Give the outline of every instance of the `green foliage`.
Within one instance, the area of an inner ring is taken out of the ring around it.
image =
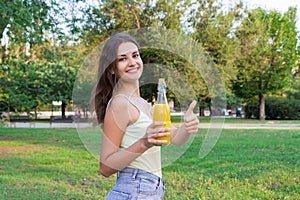
[[[296,8],[290,8],[286,13],[282,14],[274,10],[268,12],[258,7],[257,9],[247,12],[247,17],[243,20],[241,25],[235,33],[239,50],[235,64],[238,69],[237,79],[233,81],[233,90],[236,95],[246,100],[252,100],[255,96],[260,97],[260,114],[259,118],[263,120],[265,116],[264,103],[264,99],[266,95],[275,94],[281,92],[289,86],[292,80],[292,76],[291,69],[296,67],[297,55],[297,47],[298,43],[296,25]]]
[[[50,26],[52,26],[55,24],[52,24],[48,17],[49,6],[47,5],[46,1],[34,0],[27,0],[23,1],[19,0],[15,1],[11,0],[1,1],[0,5],[1,9],[0,22],[0,36],[2,39],[3,35],[4,29],[7,28],[7,34],[14,39],[10,42],[23,43],[30,42],[31,44],[35,43],[35,44],[39,43],[43,40],[43,36],[41,32],[49,30]]]
[[[190,7],[190,1],[175,0],[163,1],[154,1],[144,0],[140,1],[134,0],[105,0],[98,4],[87,4],[81,9],[79,14],[72,19],[78,23],[72,23],[73,30],[76,30],[76,35],[80,38],[81,42],[89,47],[93,46],[94,47],[113,33],[119,31],[145,28],[150,27],[174,30],[182,32],[184,24],[181,19],[184,19],[186,10]],[[83,15],[86,17],[81,17]]]
[[[0,77],[2,84],[2,92],[0,95],[0,102],[2,102],[2,106],[1,110],[20,112],[29,112],[38,108],[40,104],[50,103],[53,101],[63,101],[67,102],[71,100],[72,94],[72,90],[77,69],[73,67],[69,67],[65,65],[35,62],[27,62],[20,60],[9,60],[2,64],[3,68],[0,69],[0,73],[5,75],[5,77]]]
[[[243,12],[243,3],[237,4],[227,11],[222,10],[222,3],[213,0],[195,1],[187,20],[191,36],[201,45],[211,58],[220,73],[222,81],[226,88],[228,94],[232,93],[231,90],[231,80],[234,80],[237,72],[234,64],[236,57],[236,44],[232,37],[231,37],[234,26],[241,17]],[[197,90],[197,93],[200,98],[199,99],[204,107],[209,106],[211,101],[212,95],[205,90]],[[229,99],[228,104],[232,104],[233,99]],[[209,74],[212,77],[216,74]],[[188,80],[195,80],[194,76],[193,78]]]
[[[288,119],[299,120],[300,118],[300,100],[291,99],[274,97],[270,97],[266,105],[266,110],[267,116],[266,114],[267,119]]]
[[[293,78],[293,82],[291,84],[290,88],[286,90],[288,91],[284,92],[288,95],[286,96],[291,99],[295,99],[300,100],[300,76],[297,77],[297,76]]]
[[[180,34],[191,37],[201,44],[218,69],[227,91],[228,104],[234,104],[242,100],[249,101],[259,94],[280,94],[287,90],[287,95],[298,99],[299,89],[297,85],[291,83],[291,68],[297,68],[296,60],[299,55],[297,32],[295,28],[296,8],[290,8],[286,13],[282,14],[276,11],[266,11],[262,9],[247,10],[243,2],[239,2],[225,10],[221,2],[214,0],[193,1],[173,0],[164,1],[132,0],[106,0],[99,2],[91,2],[84,0],[69,1],[65,0],[8,0],[0,2],[0,37],[4,35],[5,29],[9,42],[0,49],[0,79],[2,84],[0,90],[0,98],[1,108],[10,107],[14,110],[27,111],[38,108],[40,104],[54,100],[61,100],[66,103],[70,102],[76,73],[82,62],[82,58],[89,54],[92,49],[116,31],[153,27],[163,30],[173,30]],[[188,60],[182,59],[170,52],[161,54],[150,49],[144,54],[145,63],[157,62],[177,70],[183,74],[195,92],[201,106],[206,107],[211,105],[212,94],[207,90],[207,84],[201,74],[195,71]],[[153,85],[143,87],[143,95],[149,99],[153,96]],[[181,46],[183,54],[190,48],[181,43],[172,45],[176,47]],[[86,107],[85,99],[80,99],[80,106]],[[92,87],[87,79],[84,87]],[[175,94],[169,93],[172,98]],[[14,94],[16,99],[11,99]]]
[[[297,33],[295,26],[295,9],[289,9],[289,11],[282,15],[276,11],[272,11],[269,13],[261,9],[257,9],[250,12],[248,17],[243,21],[242,26],[237,30],[236,34],[239,39],[240,53],[236,63],[239,70],[237,79],[234,84],[234,89],[237,95],[246,99],[250,99],[261,94],[270,94],[280,91],[289,85],[292,79],[291,68],[296,66]],[[288,40],[285,38],[291,38]]]
[[[142,58],[145,66],[149,65],[152,67],[145,67],[144,74],[141,79],[140,84],[144,85],[141,91],[141,95],[146,99],[151,100],[157,96],[157,85],[151,80],[158,80],[159,77],[165,77],[167,82],[167,97],[175,101],[175,106],[180,106],[184,107],[189,105],[190,101],[189,97],[191,94],[191,89],[196,92],[196,97],[201,100],[203,96],[208,95],[208,90],[200,73],[193,65],[176,53],[160,49],[150,48],[146,48],[141,51]],[[197,82],[190,80],[195,80],[196,78]],[[179,84],[182,87],[178,87]],[[186,100],[189,102],[184,102]],[[153,84],[146,84],[151,83]]]
[[[257,99],[255,100],[254,100],[247,102],[246,106],[245,107],[245,117],[249,119],[251,118],[255,118],[258,119],[259,117],[259,103]]]
[[[227,100],[227,104],[228,108],[232,108],[230,107],[232,106],[241,105],[239,106],[243,105],[243,99],[239,97],[238,97],[233,93],[230,91],[228,91],[226,95]]]
[[[7,110],[9,106],[13,110],[19,112],[25,112],[29,113],[30,110],[38,105],[38,102],[43,101],[43,95],[39,96],[38,94],[41,94],[44,89],[41,84],[40,78],[36,72],[37,68],[33,63],[27,64],[23,61],[15,60],[10,60],[2,64],[3,68],[0,69],[0,73],[5,74],[7,78],[1,78],[2,84],[3,82],[2,88],[2,92],[0,95],[0,101],[5,103],[7,108],[2,108],[2,110]]]
[[[7,125],[7,119],[2,116],[1,117],[2,113],[0,113],[0,128],[6,127]]]
[[[66,102],[71,101],[72,92],[72,88],[77,70],[80,63],[80,58],[69,45],[67,36],[62,39],[63,35],[56,19],[63,15],[65,11],[63,6],[54,0],[48,1],[9,1],[1,1],[0,6],[3,11],[0,15],[0,31],[2,38],[5,29],[8,37],[8,43],[1,47],[0,69],[1,91],[0,96],[1,110],[20,112],[29,112],[36,109],[42,104],[49,103],[53,100],[60,100]]]
[[[299,120],[300,118],[300,100],[285,98],[287,97],[267,97],[266,100],[266,119],[279,120]],[[245,116],[248,118],[258,118],[259,114],[259,104],[257,100],[256,101],[252,101],[247,104],[245,108]]]

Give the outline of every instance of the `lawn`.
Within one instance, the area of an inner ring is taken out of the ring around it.
[[[207,129],[199,129],[199,133],[195,137],[193,142],[186,152],[176,161],[163,169],[163,173],[166,184],[166,192],[165,199],[178,200],[191,199],[300,199],[300,130],[275,130],[256,129],[252,130],[224,129],[214,149],[204,158],[198,158],[200,146]],[[75,129],[38,129],[0,128],[0,199],[28,199],[32,200],[39,199],[103,199],[114,183],[116,177],[104,178],[98,174],[98,161],[86,151]]]
[[[229,124],[300,124],[300,120],[260,120],[256,119],[238,118],[230,116],[221,116],[219,119],[219,121]],[[205,116],[200,116],[202,117],[199,117],[200,121],[200,125],[202,123],[211,123],[211,117]],[[183,117],[181,116],[171,116],[171,120],[173,123],[176,122],[181,122],[183,121]]]

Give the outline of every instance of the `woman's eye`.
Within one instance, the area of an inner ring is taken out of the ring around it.
[[[125,58],[119,58],[118,60],[119,62],[124,61],[125,61]]]
[[[133,57],[135,58],[139,57],[139,54],[134,54]]]

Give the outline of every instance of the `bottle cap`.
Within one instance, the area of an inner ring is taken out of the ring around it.
[[[157,90],[158,88],[158,91],[160,91],[164,92],[166,88],[166,86],[165,79],[163,78],[159,78],[158,86]]]

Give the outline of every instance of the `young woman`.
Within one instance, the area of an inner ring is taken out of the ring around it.
[[[178,129],[173,125],[171,129],[165,128],[157,128],[165,123],[161,122],[152,123],[151,106],[140,95],[139,86],[139,82],[143,69],[143,64],[139,52],[139,46],[133,37],[123,32],[114,35],[108,40],[104,46],[100,59],[98,73],[98,80],[95,90],[95,106],[98,122],[103,125],[103,134],[100,158],[100,172],[103,176],[108,177],[117,172],[117,180],[115,185],[106,198],[115,200],[122,199],[162,199],[164,192],[164,182],[162,178],[160,151],[160,146],[167,142],[155,138],[171,134],[171,142],[177,145],[183,144],[190,138],[191,134],[197,132],[199,122],[197,116],[193,113],[193,109],[196,105],[196,101],[192,102],[184,117],[184,122]]]

